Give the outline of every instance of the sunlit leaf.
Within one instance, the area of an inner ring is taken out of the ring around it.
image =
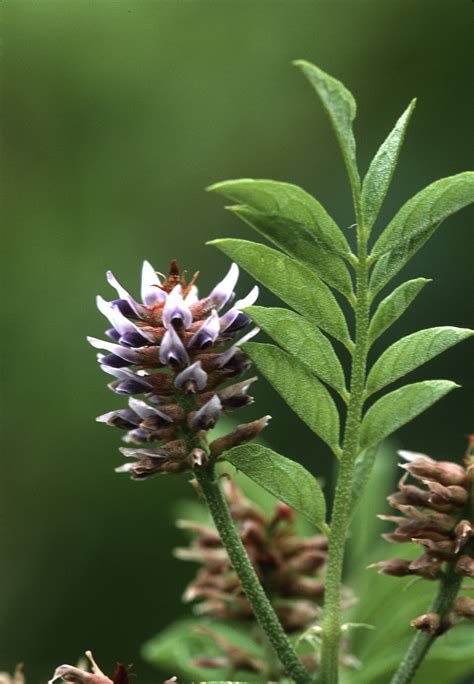
[[[427,283],[431,282],[431,279],[417,278],[404,283],[397,288],[381,301],[372,319],[369,329],[369,344],[371,344],[391,326],[404,312]]]
[[[367,393],[371,394],[410,372],[461,341],[474,334],[473,330],[444,326],[418,331],[397,341],[384,352],[374,364],[369,374],[367,382]]]
[[[455,383],[444,380],[430,380],[407,385],[384,396],[369,408],[363,419],[360,434],[360,449],[366,449],[379,443],[396,430],[413,419],[452,390],[460,386]]]
[[[248,272],[272,292],[297,311],[311,320],[317,325],[347,346],[350,338],[345,319],[340,307],[327,285],[309,268],[280,252],[264,245],[244,240],[234,239],[220,239],[211,242]]]
[[[324,532],[328,531],[325,521],[326,515],[326,506],[324,496],[318,482],[302,465],[283,456],[266,447],[256,444],[248,444],[235,447],[224,453],[223,458],[229,462],[281,501],[297,511]]]
[[[439,180],[426,187],[405,203],[375,243],[372,254],[379,257],[388,252],[419,238],[441,223],[446,218],[474,201],[474,172],[465,172],[443,179]]]
[[[342,259],[334,253],[324,248],[316,239],[314,235],[304,226],[295,223],[290,219],[270,215],[258,212],[245,206],[236,206],[228,207],[247,223],[282,249],[289,255],[313,269],[323,280],[343,294],[349,299],[353,298],[352,280],[347,267]]]
[[[324,208],[315,198],[300,187],[289,183],[268,180],[241,179],[220,182],[210,186],[209,190],[216,192],[246,208],[262,215],[260,231],[285,250],[292,248],[293,243],[300,237],[316,244],[341,256],[349,255],[351,250],[345,236]],[[240,207],[228,207],[232,210],[239,212]],[[285,231],[285,221],[289,222]]]
[[[314,65],[304,60],[298,60],[293,63],[300,68],[318,94],[328,114],[340,146],[348,172],[353,184],[358,187],[360,183],[356,160],[356,146],[352,128],[352,123],[356,115],[356,103],[353,96],[343,84]]]
[[[305,364],[314,374],[341,394],[346,393],[344,375],[341,365],[332,345],[328,339],[317,327],[301,316],[287,309],[254,306],[245,308],[245,311],[259,327],[288,352]]]
[[[375,221],[390,184],[397,162],[408,124],[416,102],[415,98],[398,120],[391,132],[377,152],[371,163],[363,182],[361,201],[365,228],[370,231]]]
[[[245,343],[243,348],[257,368],[301,419],[334,450],[338,451],[339,435],[339,415],[333,399],[326,388],[309,370],[302,362],[273,345],[260,343]]]

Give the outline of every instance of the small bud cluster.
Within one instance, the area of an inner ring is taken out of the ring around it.
[[[248,555],[262,584],[271,598],[276,612],[286,632],[290,633],[304,630],[319,618],[321,600],[324,596],[325,584],[323,577],[327,558],[327,538],[321,535],[305,538],[296,535],[294,529],[294,512],[282,502],[277,505],[271,517],[267,516],[257,505],[247,499],[231,479],[224,479],[224,490],[231,512]],[[188,521],[179,521],[178,525],[194,534],[194,539],[189,547],[177,549],[175,553],[180,559],[196,561],[203,566],[184,592],[185,601],[198,601],[196,612],[213,618],[251,621],[255,619],[252,609],[242,589],[217,532],[214,528]],[[235,665],[235,657],[242,663],[245,654],[233,652],[231,648],[224,648],[222,657],[205,662],[221,666],[224,659],[230,665]],[[252,657],[247,653],[247,670],[259,671],[257,667],[252,668]]]
[[[430,580],[442,579],[447,568],[451,568],[454,573],[464,577],[474,578],[474,524],[472,519],[474,507],[473,496],[474,468],[470,449],[465,460],[465,466],[449,461],[437,461],[423,454],[400,450],[399,455],[408,462],[400,465],[407,473],[399,482],[398,491],[388,497],[388,503],[401,515],[379,515],[381,519],[395,523],[397,527],[393,532],[383,535],[389,541],[398,543],[413,542],[422,547],[422,553],[413,561],[396,558],[376,563],[369,567],[378,567],[380,573],[398,577],[417,576]],[[455,601],[453,610],[448,619],[440,623],[440,616],[435,613],[429,613],[415,618],[411,624],[416,628],[431,634],[440,634],[462,618],[473,620],[474,600],[462,595]],[[409,474],[424,486],[413,485],[406,482]]]
[[[234,337],[249,324],[250,320],[240,309],[255,303],[259,290],[255,286],[243,300],[235,301],[224,314],[219,312],[235,298],[234,290],[239,274],[238,267],[233,263],[225,278],[206,297],[199,299],[194,276],[188,284],[173,260],[168,278],[162,281],[148,262],[143,265],[141,290],[143,303],[137,302],[117,281],[111,272],[107,274],[108,281],[117,291],[119,298],[111,301],[97,297],[97,306],[112,325],[106,332],[110,342],[88,337],[91,346],[109,352],[97,354],[101,368],[116,379],[108,386],[117,394],[129,396],[128,407],[114,410],[98,417],[99,421],[126,431],[124,441],[133,446],[121,448],[120,452],[134,460],[118,468],[117,472],[128,472],[133,479],[140,480],[160,473],[181,473],[208,458],[208,452],[216,460],[224,450],[254,438],[268,424],[268,416],[252,423],[241,425],[232,433],[215,441],[207,448],[206,433],[215,426],[221,414],[250,404],[254,400],[246,392],[256,377],[222,388],[223,384],[248,370],[250,362],[239,346],[259,331],[256,327],[235,343]],[[146,401],[133,395],[145,395]],[[205,447],[204,451],[196,447],[196,443]]]

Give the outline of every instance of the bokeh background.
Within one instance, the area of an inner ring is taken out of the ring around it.
[[[118,659],[135,663],[142,682],[157,678],[139,658],[140,644],[187,609],[180,604],[181,590],[194,569],[172,558],[170,551],[180,538],[172,526],[175,502],[194,495],[183,477],[137,484],[112,473],[119,461],[119,434],[94,422],[95,416],[120,405],[122,400],[109,392],[84,336],[101,334],[105,324],[94,305],[95,294],[111,295],[104,276],[109,267],[126,286],[137,292],[141,261],[146,257],[162,272],[173,257],[192,272],[198,269],[204,293],[229,268],[225,258],[204,242],[218,236],[254,237],[203,188],[214,181],[242,176],[267,177],[294,182],[315,193],[343,228],[353,224],[348,188],[337,147],[318,101],[290,60],[301,57],[313,61],[346,83],[360,102],[356,128],[362,170],[412,96],[419,98],[397,173],[381,216],[387,220],[406,198],[434,179],[467,169],[472,161],[470,96],[472,4],[464,1],[246,1],[4,0],[1,31],[3,43],[3,240],[3,421],[0,490],[0,669],[11,669],[19,659],[27,663],[29,682],[44,680],[59,662],[73,662],[89,646],[107,669]],[[469,325],[472,302],[472,217],[466,210],[450,220],[396,280],[419,276],[435,278],[395,328],[380,341],[379,350],[396,336],[436,324]],[[402,446],[454,459],[461,456],[472,421],[472,346],[463,343],[411,377],[447,377],[464,386],[397,434]],[[248,419],[270,412],[274,418],[266,436],[270,445],[330,480],[331,456],[262,379],[255,393],[258,402],[246,412]],[[245,293],[252,283],[243,275],[239,292]],[[265,291],[261,302],[276,303]]]

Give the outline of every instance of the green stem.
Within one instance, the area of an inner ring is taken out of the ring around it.
[[[355,311],[356,324],[351,373],[350,394],[345,425],[343,446],[332,512],[326,583],[324,612],[322,624],[322,645],[320,681],[326,684],[336,684],[338,680],[339,646],[341,635],[341,615],[340,596],[346,540],[351,518],[351,502],[355,463],[359,448],[359,435],[364,399],[368,345],[369,310],[369,267],[367,255],[367,238],[362,224],[358,202],[355,209],[358,217],[358,263],[356,267],[356,289],[357,303]]]
[[[230,514],[227,503],[215,478],[214,465],[205,466],[195,468],[195,474],[223,544],[229,556],[230,560],[245,593],[252,606],[255,616],[282,664],[287,674],[297,684],[309,684],[310,676],[302,664],[276,616],[275,612],[260,583],[238,534]]]
[[[392,679],[390,684],[408,684],[412,682],[421,663],[438,635],[420,631],[419,630],[413,639],[405,656],[396,673]],[[463,578],[454,572],[454,563],[452,563],[447,570],[440,582],[439,588],[429,612],[437,613],[440,617],[441,626],[452,609],[453,603],[459,591]]]

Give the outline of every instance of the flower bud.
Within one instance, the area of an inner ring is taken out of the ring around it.
[[[431,635],[436,635],[440,627],[440,616],[436,613],[435,612],[424,614],[412,620],[410,623],[412,626],[419,630],[427,633]]]
[[[224,436],[213,441],[210,445],[210,452],[213,457],[218,457],[224,452],[235,446],[245,443],[254,439],[267,425],[272,416],[267,415],[258,420],[237,426],[236,430]]]

